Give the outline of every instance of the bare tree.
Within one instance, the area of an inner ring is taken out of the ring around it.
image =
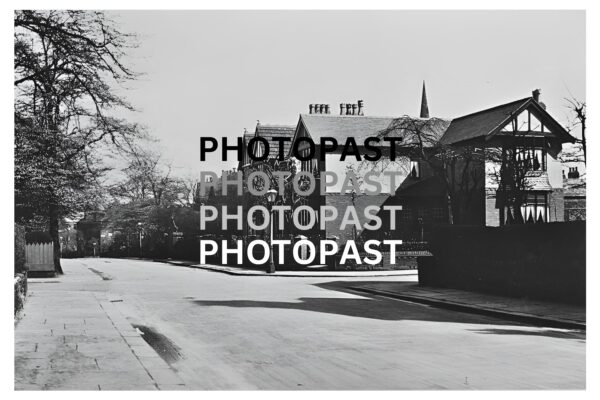
[[[579,127],[581,131],[581,137],[576,139],[575,147],[564,152],[560,159],[564,162],[578,162],[582,161],[586,164],[587,157],[586,134],[586,103],[573,97],[564,99],[568,102],[567,108],[571,111],[572,117],[567,130],[571,133]]]
[[[124,180],[112,185],[108,190],[116,199],[125,199],[129,201],[149,201],[156,206],[169,206],[175,204],[184,205],[189,197],[188,189],[183,181],[172,174],[172,166],[170,162],[164,160],[160,153],[145,146],[138,144],[130,145],[127,154],[128,164],[122,171],[125,176]]]
[[[425,164],[431,175],[439,181],[443,187],[445,193],[448,218],[449,224],[462,223],[475,198],[474,193],[484,184],[482,175],[476,167],[483,165],[484,157],[484,149],[476,146],[457,146],[445,144],[440,140],[448,125],[448,121],[437,118],[422,119],[404,116],[393,121],[388,128],[379,133],[379,137],[394,136],[402,138],[402,148],[408,158],[418,160]],[[406,163],[406,159],[398,161],[391,161],[386,156],[376,163],[383,163],[388,167],[394,163],[402,162]]]

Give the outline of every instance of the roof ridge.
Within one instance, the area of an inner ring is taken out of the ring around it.
[[[390,119],[395,120],[403,118],[409,118],[417,120],[428,120],[432,119],[448,121],[452,121],[454,119],[450,117],[441,117],[437,116],[426,118],[424,118],[408,115],[407,114],[399,116],[368,116],[364,115],[360,116],[356,115],[349,115],[327,114],[308,114],[304,113],[299,115],[303,117],[306,116],[328,117],[349,118],[363,119],[367,118],[386,119]]]
[[[295,128],[295,125],[291,125],[275,124],[260,124],[256,126],[260,128]]]
[[[398,118],[400,117],[384,116],[360,115],[350,115],[328,114],[315,114],[301,113],[300,116],[319,117],[334,118],[332,117],[341,118],[353,118],[357,119],[374,118],[384,118],[388,119],[392,118]]]
[[[495,110],[499,108],[506,107],[506,106],[527,101],[528,100],[532,99],[532,97],[528,97],[506,103],[496,106],[481,110],[452,119],[452,121],[455,121],[483,113]]]

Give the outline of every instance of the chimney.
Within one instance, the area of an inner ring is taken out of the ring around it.
[[[320,114],[324,114],[325,112],[325,106],[324,104],[320,104],[319,107],[319,112]]]
[[[325,106],[325,112],[326,114],[330,114],[330,106],[331,105],[327,104]]]
[[[540,101],[540,96],[541,90],[539,89],[534,89],[536,90],[532,91],[532,96],[535,101],[539,103]]]
[[[352,109],[352,104],[348,103],[346,103],[346,115],[351,115],[352,110],[351,107]]]
[[[345,105],[344,103],[340,103],[340,115],[344,115],[345,113]]]
[[[364,104],[363,100],[358,100],[358,115],[360,116],[364,115],[363,110]]]
[[[309,104],[309,114],[313,114],[313,104]]]
[[[357,105],[358,104],[352,104],[352,115],[356,115]]]
[[[578,171],[578,167],[569,167],[568,179],[577,179],[581,176],[580,175]]]

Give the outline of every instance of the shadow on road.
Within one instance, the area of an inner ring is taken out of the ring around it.
[[[476,329],[470,331],[482,334],[513,335],[538,336],[569,339],[585,340],[586,336],[585,332],[574,330],[564,330],[544,329],[530,330],[508,329],[489,328],[491,329]]]
[[[224,307],[249,308],[290,309],[348,316],[353,317],[391,321],[409,320],[435,322],[506,326],[512,326],[512,329],[501,328],[471,329],[473,333],[497,335],[522,335],[585,340],[585,332],[577,330],[556,330],[488,316],[438,308],[422,304],[392,299],[363,293],[358,294],[350,289],[347,281],[333,281],[314,285],[323,289],[350,294],[354,296],[350,298],[312,297],[303,297],[293,302],[241,300],[224,300],[220,301],[189,299],[198,305],[210,307],[217,306]],[[363,285],[369,282],[358,282]],[[358,283],[353,281],[353,285]]]
[[[256,308],[281,309],[288,309],[324,313],[371,319],[391,321],[410,320],[438,322],[498,325],[508,325],[517,326],[523,324],[484,316],[440,309],[424,305],[360,294],[360,298],[356,293],[356,298],[303,297],[293,302],[271,301],[237,300],[203,300],[195,299],[191,301],[200,306],[211,307]]]

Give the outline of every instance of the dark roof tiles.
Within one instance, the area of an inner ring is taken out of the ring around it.
[[[296,126],[276,125],[266,125],[258,124],[256,127],[255,134],[256,136],[265,138],[269,143],[269,157],[278,157],[279,153],[279,144],[271,140],[274,137],[286,137],[291,140],[284,142],[284,153],[286,156],[289,152],[291,145],[291,141],[293,138],[295,131]]]
[[[515,113],[528,102],[531,98],[529,97],[505,104],[453,119],[450,125],[441,139],[442,144],[450,144],[468,140],[487,135],[497,128],[502,122]]]

